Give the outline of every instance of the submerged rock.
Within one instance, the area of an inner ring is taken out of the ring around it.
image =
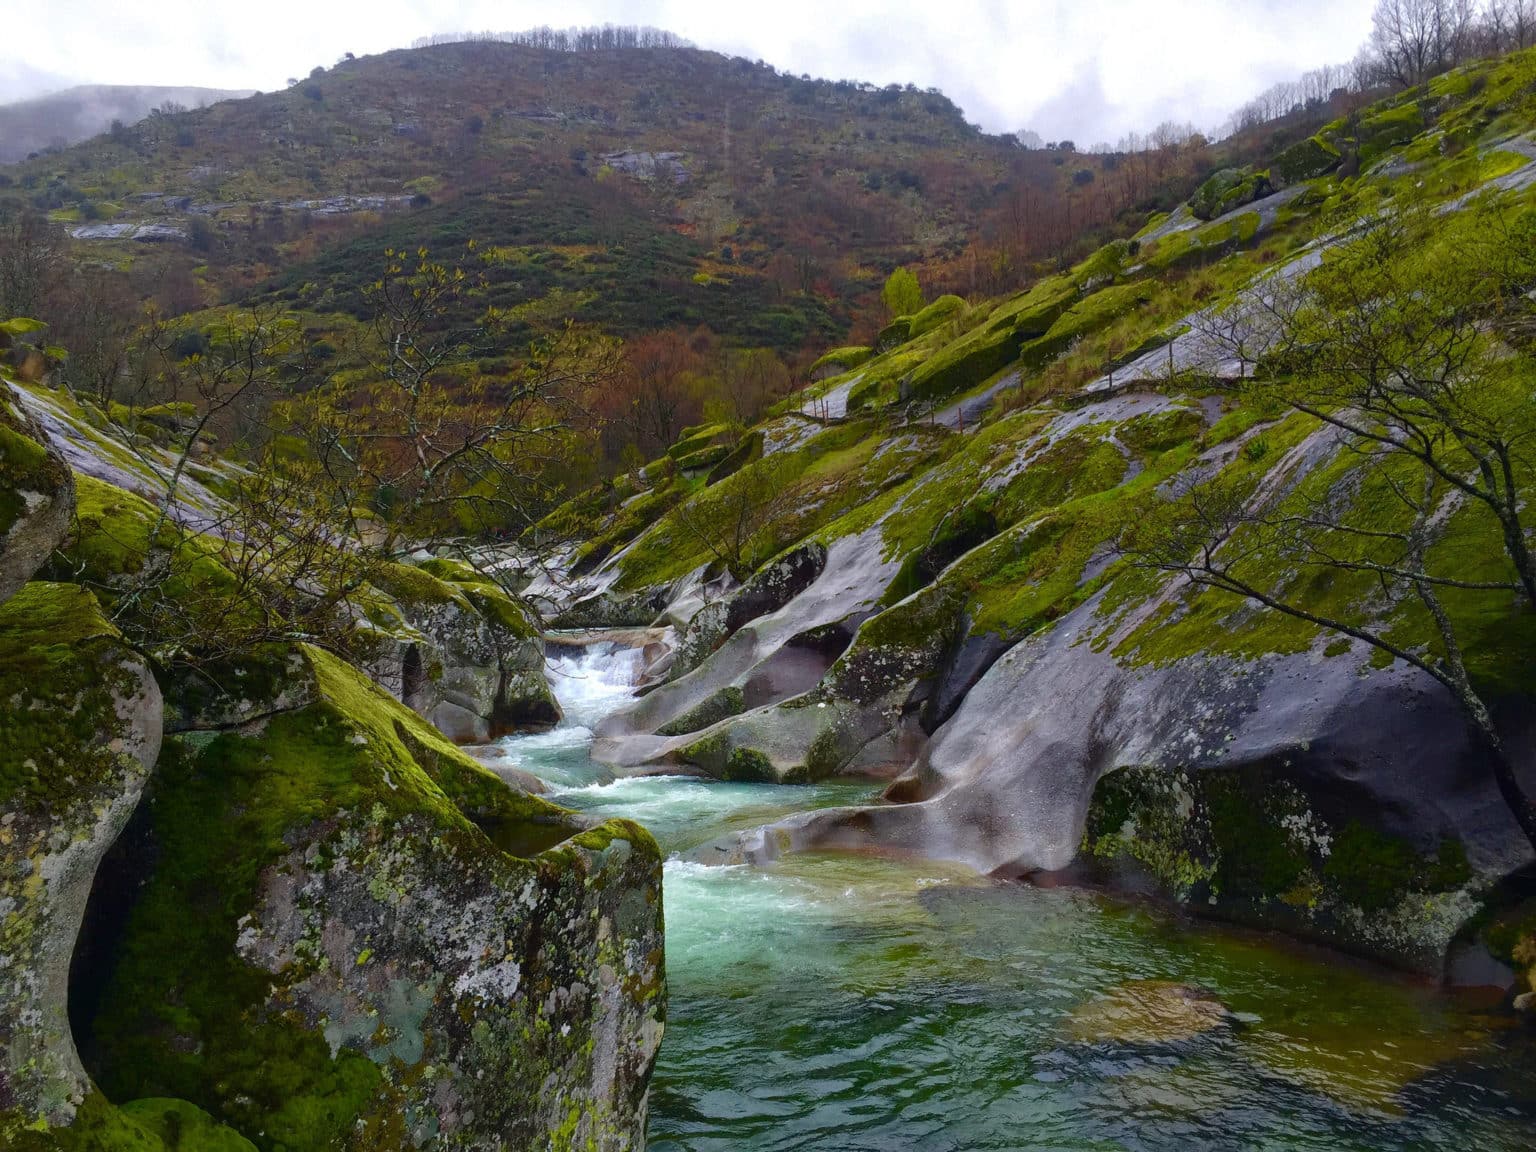
[[[1067,1033],[1078,1043],[1146,1047],[1179,1045],[1233,1029],[1238,1020],[1212,992],[1185,984],[1158,980],[1135,980],[1110,988],[1105,994],[1075,1009],[1067,1023]]]

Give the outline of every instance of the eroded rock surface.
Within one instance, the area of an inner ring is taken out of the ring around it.
[[[12,405],[13,395],[7,383],[0,379],[0,603],[9,598],[34,576],[66,535],[74,505],[73,476],[66,461],[52,446],[45,431],[18,406]]]
[[[68,1017],[71,960],[97,868],[138,803],[162,742],[161,694],[143,659],[126,647],[89,592],[70,585],[32,583],[0,607],[0,1145],[25,1128],[69,1125],[93,1091],[76,1049]]]
[[[348,666],[322,652],[302,652],[313,703],[229,731],[198,730],[195,716],[167,743],[136,845],[125,845],[122,863],[150,862],[103,979],[104,991],[91,1020],[97,1078],[111,1100],[180,1096],[229,1127],[297,1149],[355,1143],[396,1148],[541,1149],[553,1146],[623,1150],[643,1145],[646,1089],[661,1034],[663,983],[659,853],[648,833],[627,822],[596,823],[510,789]]]

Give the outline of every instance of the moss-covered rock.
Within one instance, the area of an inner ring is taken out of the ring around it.
[[[912,317],[898,317],[880,331],[874,345],[874,352],[878,355],[882,355],[902,345],[912,338]]]
[[[64,541],[74,507],[74,483],[70,468],[39,427],[11,403],[10,387],[0,378],[0,603],[7,599],[38,572],[52,551]]]
[[[810,377],[812,381],[827,379],[853,370],[870,360],[875,353],[874,349],[867,346],[850,346],[831,350],[818,359],[810,368]]]
[[[960,296],[948,294],[937,298],[909,319],[909,339],[917,339],[933,331],[965,311],[966,303]]]
[[[702,730],[730,717],[741,714],[745,709],[743,690],[735,686],[727,686],[711,696],[697,706],[658,730],[659,735],[671,737],[691,734]]]
[[[1190,209],[1197,219],[1209,221],[1270,194],[1273,190],[1268,171],[1255,172],[1245,169],[1223,169],[1212,176],[1200,187],[1190,201]]]
[[[369,669],[380,683],[456,741],[479,744],[513,731],[551,726],[562,714],[545,675],[542,633],[530,612],[496,585],[479,575],[451,583],[413,565],[389,565],[376,572],[374,582],[389,598],[373,621],[387,641]]]
[[[1294,145],[1277,155],[1271,166],[1272,177],[1283,186],[1323,176],[1337,169],[1342,161],[1342,157],[1338,149],[1320,136],[1312,136]]]
[[[1465,908],[1465,888],[1474,880],[1462,842],[1449,836],[1422,846],[1368,824],[1369,809],[1330,784],[1324,792],[1281,764],[1258,764],[1230,770],[1121,769],[1100,779],[1089,806],[1084,842],[1086,856],[1103,863],[1133,864],[1135,872],[1150,875],[1167,894],[1201,910],[1317,936],[1398,965],[1437,970],[1460,916],[1446,911]]]
[[[677,440],[667,451],[667,456],[681,466],[683,461],[707,449],[730,446],[736,438],[736,430],[730,425],[722,422],[685,428]]]
[[[1360,163],[1367,167],[1393,148],[1410,140],[1425,129],[1425,117],[1421,103],[1410,101],[1394,107],[1388,107],[1364,116],[1359,122],[1356,132]]]
[[[1056,277],[1041,282],[1027,292],[999,306],[991,315],[923,361],[915,370],[902,390],[904,398],[933,400],[953,395],[975,386],[1009,366],[1027,342],[1044,337],[1059,318],[1076,300],[1079,289],[1068,277]]]
[[[90,593],[71,585],[31,583],[0,607],[0,1147],[24,1128],[68,1127],[93,1091],[77,1052],[68,1017],[70,965],[97,867],[136,807],[162,741],[161,695],[143,659],[127,648]]]
[[[131,861],[147,861],[89,1017],[96,1077],[110,1098],[188,1100],[266,1152],[356,1148],[632,1148],[642,1142],[645,1091],[661,1030],[662,972],[659,851],[644,830],[622,821],[598,825],[511,790],[356,671],[325,653],[304,650],[316,702],[233,731],[188,733],[168,741]]]
[[[710,470],[705,481],[706,486],[714,485],[734,474],[747,465],[761,458],[763,454],[764,440],[762,432],[755,430],[746,436],[733,448],[728,451]]]

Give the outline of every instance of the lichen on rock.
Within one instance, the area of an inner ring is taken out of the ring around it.
[[[168,742],[143,821],[151,868],[134,903],[90,1025],[99,1080],[111,1099],[170,1097],[190,1101],[269,1152],[348,1147],[631,1148],[642,1142],[645,1091],[662,1027],[660,856],[653,839],[629,822],[593,823],[508,788],[351,667],[321,651],[303,651],[315,686],[314,703],[229,731],[190,729]]]
[[[97,867],[134,810],[162,744],[161,695],[143,659],[127,648],[90,593],[70,585],[31,583],[0,607],[0,1145],[22,1128],[68,1126],[93,1089],[78,1056],[68,1017],[70,964]]]
[[[11,403],[10,386],[0,377],[0,603],[10,597],[38,572],[52,552],[64,539],[74,507],[74,481],[67,462],[51,445],[45,432]]]

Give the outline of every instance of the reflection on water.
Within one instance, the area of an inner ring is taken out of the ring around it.
[[[771,869],[713,868],[673,859],[666,868],[669,1023],[651,1095],[652,1150],[823,1149],[1527,1149],[1536,1144],[1536,1046],[1531,1031],[1480,1011],[1476,1004],[1361,965],[1080,891],[996,884],[951,865],[822,855],[789,858]],[[568,720],[553,732],[501,742],[487,758],[548,780],[553,800],[571,807],[638,819],[673,853],[794,810],[866,800],[875,790],[861,782],[792,787],[714,783],[681,777],[618,779],[586,758],[590,727],[625,700],[634,665],[628,653],[600,652],[556,662],[555,680]],[[1224,1004],[1232,1026],[1155,1036],[1158,1020],[1134,1021],[1118,1039],[1112,1023],[1148,981],[1173,982]]]

